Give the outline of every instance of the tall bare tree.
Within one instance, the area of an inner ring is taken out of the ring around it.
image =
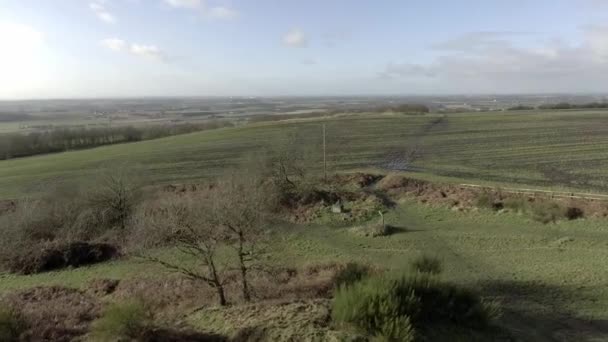
[[[237,260],[237,266],[242,287],[242,296],[245,301],[251,301],[251,290],[248,278],[250,268],[256,265],[265,250],[266,230],[270,211],[274,204],[273,186],[269,184],[253,172],[246,174],[234,174],[220,180],[212,191],[211,196],[213,205],[212,210],[212,223],[218,231],[222,231],[225,243],[236,252]]]
[[[131,238],[139,250],[136,254],[148,261],[157,263],[172,271],[179,273],[193,280],[204,282],[216,290],[219,304],[223,306],[227,304],[224,286],[223,267],[218,262],[217,251],[226,239],[225,233],[213,226],[209,210],[212,206],[209,198],[202,198],[196,195],[171,195],[159,202],[140,207],[136,216],[134,232]],[[155,246],[174,246],[184,254],[189,255],[195,258],[195,264],[190,264],[181,260],[175,260],[155,255],[150,253],[150,248]]]

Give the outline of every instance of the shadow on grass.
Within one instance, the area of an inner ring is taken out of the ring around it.
[[[492,281],[483,283],[481,289],[484,296],[497,299],[501,305],[503,313],[499,325],[508,330],[514,341],[537,341],[541,342],[558,341],[603,341],[608,340],[608,320],[585,318],[579,316],[565,307],[565,303],[571,303],[582,299],[575,288],[554,286],[529,282],[507,281]]]
[[[226,342],[230,340],[225,337],[220,335],[200,333],[196,332],[180,331],[168,329],[155,329],[146,334],[141,341],[150,342]]]

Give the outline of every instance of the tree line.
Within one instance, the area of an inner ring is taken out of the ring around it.
[[[127,126],[112,127],[76,128],[61,128],[32,132],[27,134],[13,133],[0,135],[0,160],[50,153],[61,152],[119,143],[134,142],[211,129],[232,126],[233,122],[225,121],[214,121],[205,123],[189,123],[169,125],[153,125],[141,127]]]
[[[539,105],[538,107],[522,105],[515,106],[508,109],[513,111],[518,110],[524,110],[545,109],[558,109],[556,110],[563,109],[597,109],[608,108],[608,102],[594,102],[582,104],[573,104],[566,102],[559,102],[561,103],[547,104]]]

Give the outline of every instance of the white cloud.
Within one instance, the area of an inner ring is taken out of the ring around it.
[[[209,17],[217,19],[233,19],[237,17],[238,17],[238,12],[230,8],[222,6],[217,6],[209,9],[207,13]]]
[[[113,51],[120,52],[126,52],[130,54],[135,56],[149,58],[155,60],[162,61],[166,61],[167,57],[163,50],[155,45],[150,45],[135,43],[130,44],[126,41],[121,39],[115,38],[108,38],[110,39],[105,39],[100,42],[102,46]]]
[[[105,6],[106,1],[99,0],[94,2],[89,3],[89,7],[95,14],[99,19],[106,23],[111,24],[115,23],[116,21],[116,17],[107,10],[106,5]]]
[[[383,79],[404,80],[420,82],[436,82],[437,87],[450,87],[450,92],[484,91],[491,92],[542,92],[565,91],[586,91],[590,89],[606,89],[604,78],[608,71],[608,27],[589,27],[582,30],[583,40],[576,44],[570,44],[557,40],[550,40],[533,45],[520,43],[512,37],[513,33],[494,33],[484,32],[470,33],[433,46],[437,56],[427,63],[389,63],[377,74]]]
[[[145,45],[133,43],[129,48],[129,52],[135,55],[154,59],[159,60],[165,60],[165,55],[161,49],[154,45]]]
[[[127,44],[125,41],[117,38],[108,38],[110,39],[105,39],[100,42],[102,46],[103,46],[111,50],[118,51],[122,51],[126,48]]]
[[[171,6],[177,8],[198,9],[202,8],[203,4],[201,0],[165,0],[165,4],[166,3]]]
[[[201,16],[212,19],[216,19],[225,20],[237,18],[240,15],[237,11],[229,7],[223,6],[215,6],[211,7],[207,6],[206,2],[199,0],[164,0],[168,5],[174,8],[193,10],[199,12]]]
[[[308,45],[308,41],[306,36],[302,30],[296,28],[286,33],[283,37],[283,42],[286,46],[293,47],[305,47]]]

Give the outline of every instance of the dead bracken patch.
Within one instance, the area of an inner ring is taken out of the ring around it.
[[[87,333],[90,323],[99,316],[101,305],[94,297],[84,292],[74,289],[52,286],[54,287],[38,287],[12,293],[0,300],[0,305],[5,305],[19,309],[29,326],[21,340],[27,341],[71,341]]]
[[[585,217],[608,217],[608,201],[589,198],[577,198],[573,196],[569,198],[559,197],[541,193],[531,194],[503,191],[499,188],[475,188],[458,185],[444,184],[409,178],[403,175],[395,174],[390,174],[380,180],[376,185],[377,190],[385,192],[389,196],[393,198],[414,197],[418,202],[446,206],[459,211],[466,211],[480,206],[497,211],[504,210],[508,211],[521,212],[525,206],[554,203],[560,207],[564,217],[568,219],[577,219]]]

